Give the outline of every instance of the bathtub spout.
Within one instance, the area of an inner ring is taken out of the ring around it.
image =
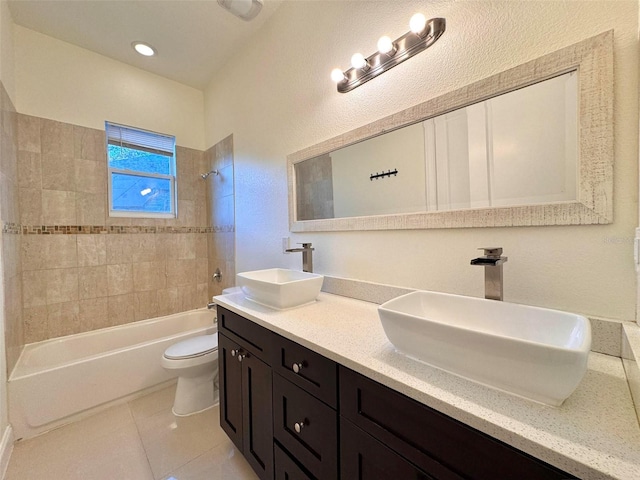
[[[213,309],[216,308],[217,304],[213,302],[211,302],[207,304],[207,308],[209,309]]]

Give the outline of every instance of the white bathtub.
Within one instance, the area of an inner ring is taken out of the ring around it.
[[[216,332],[215,311],[200,309],[191,311],[30,344],[26,345],[8,381],[9,415],[16,439],[27,438],[73,420],[84,412],[121,399],[171,380],[176,377],[161,367],[160,360],[165,349],[173,343],[194,336]]]

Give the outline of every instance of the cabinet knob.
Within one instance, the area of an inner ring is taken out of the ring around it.
[[[246,354],[239,354],[238,357],[237,356],[239,362],[242,362],[245,358],[249,357],[249,354],[245,353]]]
[[[307,423],[307,421],[306,419],[300,422],[296,422],[294,425],[294,429],[296,433],[301,433],[302,430]]]
[[[297,374],[298,373],[303,369],[304,363],[305,362],[301,362],[299,363],[293,363],[292,368],[293,372]]]
[[[235,357],[237,355],[238,351],[237,349],[232,349],[231,352],[230,351],[232,357]]]

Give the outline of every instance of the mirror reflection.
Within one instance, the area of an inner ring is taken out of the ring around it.
[[[577,200],[578,175],[578,71],[571,72],[431,118],[295,164],[295,179],[297,220],[311,220],[348,217],[543,204]]]

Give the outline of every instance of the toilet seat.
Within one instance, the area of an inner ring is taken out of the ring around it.
[[[166,349],[164,356],[166,359],[173,360],[177,360],[194,358],[206,355],[218,350],[218,341],[217,334],[212,334],[210,335],[204,335],[190,338],[175,344]]]

